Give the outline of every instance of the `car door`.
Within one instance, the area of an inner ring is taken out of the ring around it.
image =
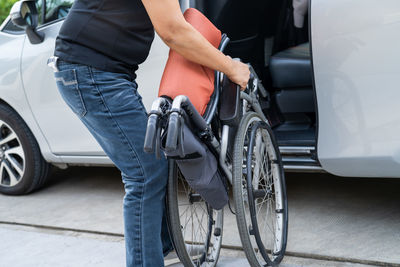
[[[47,0],[45,8],[44,23],[37,30],[45,34],[45,40],[39,44],[31,44],[27,38],[23,48],[21,63],[22,78],[25,89],[26,95],[34,115],[54,154],[62,156],[66,162],[73,159],[68,156],[104,156],[105,154],[101,148],[83,124],[74,113],[70,110],[61,97],[55,83],[52,70],[47,65],[47,59],[53,54],[56,37],[70,6],[71,6],[74,0]],[[152,47],[151,52],[145,64],[141,65],[138,75],[139,90],[142,94],[144,103],[148,108],[157,95],[157,91],[159,82],[168,53],[166,46],[157,37]],[[43,8],[38,0],[37,5],[40,10]],[[98,162],[86,162],[89,163],[100,163]]]
[[[324,170],[337,175],[368,177],[400,177],[400,119],[399,106],[400,92],[399,88],[400,80],[400,54],[398,50],[400,46],[400,2],[396,0],[387,0],[383,6],[380,1],[368,0],[338,0],[334,1],[312,0],[311,5],[311,32],[313,67],[318,109],[318,158]]]
[[[47,59],[54,53],[55,40],[64,18],[73,2],[73,0],[50,0],[45,1],[37,1],[37,8],[41,15],[40,20],[41,24],[37,30],[45,35],[44,42],[37,44],[32,44],[27,37],[24,44],[22,53],[21,66],[22,79],[26,95],[33,114],[50,146],[52,153],[59,155],[104,155],[103,151],[81,122],[68,107],[64,102],[59,93],[55,83],[52,70],[47,65]],[[43,8],[45,12],[43,16]]]

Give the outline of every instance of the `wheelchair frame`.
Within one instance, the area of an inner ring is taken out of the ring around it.
[[[185,112],[195,127],[201,140],[204,141],[219,159],[219,163],[232,185],[232,173],[226,162],[226,156],[228,145],[229,125],[223,125],[221,142],[219,142],[212,132],[210,125],[216,114],[222,88],[221,84],[224,77],[223,72],[215,71],[215,88],[212,98],[212,102],[206,110],[203,118],[194,107],[187,96],[183,95],[179,95],[172,101],[172,106],[167,98],[162,96],[157,98],[153,103],[149,115],[148,124],[144,146],[144,150],[149,153],[155,152],[159,159],[160,156],[160,145],[158,142],[161,136],[161,128],[159,124],[160,118],[167,115],[168,106],[171,106],[169,118],[167,139],[165,147],[166,151],[171,151],[176,149],[179,135],[179,130],[183,122],[183,112]],[[243,100],[243,112],[250,106],[261,117],[263,121],[269,125],[269,123],[262,111],[261,105],[258,100],[258,94],[265,98],[268,97],[268,93],[257,76],[253,68],[249,65],[251,71],[251,75],[247,89],[240,92],[240,99]],[[229,42],[229,38],[224,34],[220,45],[219,50],[223,51]]]
[[[215,88],[210,102],[205,112],[204,117],[199,114],[187,96],[183,95],[179,95],[171,102],[167,97],[161,96],[154,101],[149,115],[144,147],[144,150],[149,153],[155,153],[159,159],[161,153],[160,148],[161,130],[167,127],[167,136],[165,142],[165,151],[175,151],[177,148],[184,157],[184,147],[177,147],[184,142],[180,140],[182,137],[182,126],[186,120],[191,122],[192,129],[199,138],[204,142],[217,158],[219,162],[219,167],[223,172],[231,185],[233,185],[233,171],[232,164],[227,157],[229,147],[233,141],[229,140],[230,128],[229,123],[221,123],[222,127],[219,138],[215,137],[211,124],[216,115],[221,96],[222,85],[224,78],[224,74],[216,70],[215,75]],[[243,109],[239,112],[243,117],[246,112],[253,110],[265,124],[269,127],[269,123],[262,110],[259,100],[260,96],[268,99],[269,95],[261,83],[253,68],[249,65],[251,72],[251,76],[247,88],[243,91],[238,91],[239,87],[236,88],[239,96],[240,107]],[[253,229],[256,233],[256,241],[258,248],[262,248],[261,255],[268,264],[273,263],[266,254],[260,237],[258,226]],[[230,39],[224,34],[220,45],[219,50],[223,51]],[[251,217],[252,224],[257,220],[254,214]],[[253,194],[249,192],[249,195],[254,201]],[[167,115],[169,117],[167,126],[166,121]],[[251,208],[254,213],[254,202]],[[260,123],[256,128],[262,126]],[[286,247],[286,236],[284,242]],[[223,212],[222,209],[216,212]],[[214,257],[218,258],[219,253]],[[254,146],[254,139],[252,142]]]

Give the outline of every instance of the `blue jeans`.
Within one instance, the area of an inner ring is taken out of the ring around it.
[[[127,266],[145,266],[151,267],[164,266],[163,254],[167,254],[172,248],[167,226],[165,212],[165,193],[168,174],[168,165],[165,159],[157,160],[154,155],[147,154],[143,150],[144,139],[147,120],[147,114],[137,90],[137,83],[128,75],[103,71],[86,65],[74,64],[59,60],[54,74],[59,92],[67,104],[83,123],[101,146],[105,152],[121,172],[125,190],[125,195],[123,203],[124,211],[124,224]]]

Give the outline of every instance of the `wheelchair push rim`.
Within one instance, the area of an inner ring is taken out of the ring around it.
[[[170,164],[170,173],[168,185],[168,212],[171,234],[178,257],[185,266],[192,266],[211,267],[216,266],[218,260],[222,242],[223,218],[223,210],[215,211],[195,192],[188,185],[176,164],[171,159]]]
[[[287,207],[286,192],[282,164],[278,148],[273,137],[272,131],[268,125],[262,121],[256,113],[248,113],[243,119],[235,142],[234,163],[234,193],[237,216],[238,226],[244,250],[249,261],[252,266],[273,266],[278,264],[282,259],[286,248],[287,234]]]

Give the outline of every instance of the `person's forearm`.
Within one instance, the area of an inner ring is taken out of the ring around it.
[[[187,59],[196,63],[203,65],[212,69],[220,71],[229,75],[229,72],[231,72],[232,66],[232,60],[221,52],[217,50],[195,29],[188,23],[185,23],[185,25],[180,26],[173,30],[171,32],[168,36],[163,38],[164,41],[169,47],[177,52]]]
[[[250,75],[249,67],[245,64],[233,60],[214,47],[196,30],[185,20],[179,5],[179,1],[175,0],[141,0],[146,9],[155,29],[159,35],[167,45],[187,59],[194,62],[224,73],[229,77],[229,79],[239,85],[243,90],[246,86]]]

